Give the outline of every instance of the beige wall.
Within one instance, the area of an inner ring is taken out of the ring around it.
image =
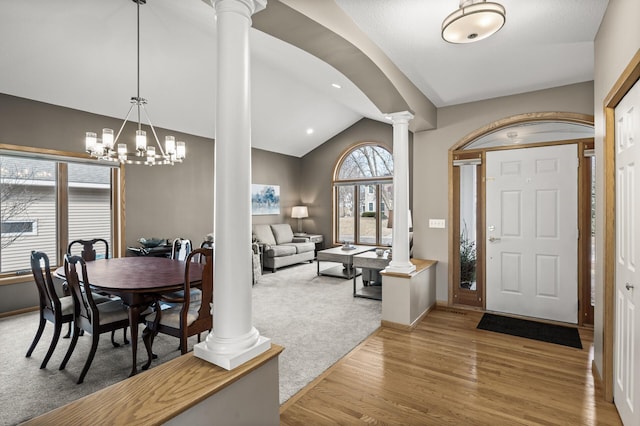
[[[602,307],[604,283],[603,279],[604,219],[604,184],[603,149],[603,140],[605,129],[603,110],[605,99],[615,83],[633,56],[640,48],[640,27],[637,22],[640,15],[640,0],[609,0],[606,13],[595,40],[594,112],[595,124],[595,146],[598,165],[596,173],[596,301],[594,316],[594,360],[600,373],[603,371],[602,359],[603,341],[603,312]]]
[[[428,227],[428,219],[448,219],[448,149],[469,133],[494,121],[522,113],[549,111],[558,111],[593,114],[593,82],[587,82],[568,86],[442,108],[438,110],[438,129],[421,132],[414,135],[413,159],[414,165],[413,221],[414,231],[414,257],[434,260],[438,260],[436,277],[437,289],[436,297],[438,301],[444,302],[448,300],[448,222],[445,229],[432,229]]]

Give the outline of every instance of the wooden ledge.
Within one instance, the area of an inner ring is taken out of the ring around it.
[[[434,265],[439,261],[435,260],[429,260],[425,259],[411,258],[410,261],[416,266],[416,270],[408,274],[399,273],[393,272],[387,272],[383,270],[379,273],[382,275],[393,277],[408,278],[420,272],[429,268]]]
[[[123,425],[158,425],[164,423],[235,382],[279,355],[285,348],[272,344],[269,350],[233,370],[229,371],[194,356],[191,352],[68,404],[25,422],[25,425],[78,424]],[[73,383],[69,381],[69,386],[81,386]]]

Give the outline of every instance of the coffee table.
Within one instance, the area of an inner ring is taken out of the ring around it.
[[[388,266],[390,261],[387,250],[382,256],[377,256],[375,252],[371,251],[353,256],[352,263],[353,268],[362,268],[363,286],[360,290],[356,291],[356,277],[353,278],[353,293],[354,297],[359,297],[377,300],[382,300],[382,284],[379,278],[373,278],[379,276],[379,272]]]
[[[369,246],[361,246],[355,245],[348,249],[344,249],[344,246],[318,251],[316,260],[317,262],[317,276],[324,275],[347,279],[351,279],[360,274],[360,271],[352,267],[353,256],[362,253],[375,249],[375,247]],[[342,266],[336,266],[320,271],[320,261],[343,263]]]

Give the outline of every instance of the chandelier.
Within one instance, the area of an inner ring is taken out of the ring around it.
[[[180,163],[185,159],[186,153],[185,141],[176,141],[174,136],[166,136],[164,150],[160,142],[145,106],[148,101],[140,96],[140,4],[146,4],[146,0],[133,0],[137,5],[137,96],[131,98],[131,105],[125,118],[115,138],[113,129],[107,128],[102,129],[101,139],[95,132],[86,132],[85,141],[85,149],[93,157],[103,160],[131,164],[162,165]],[[137,110],[137,128],[135,138],[135,151],[130,152],[126,143],[118,143],[120,136],[134,108]],[[157,146],[147,146],[146,130],[142,130],[141,122],[143,112],[151,130]]]
[[[459,8],[444,19],[442,26],[442,37],[445,41],[458,44],[479,41],[488,37],[500,30],[506,21],[506,13],[505,9],[501,4],[484,0],[461,0]]]

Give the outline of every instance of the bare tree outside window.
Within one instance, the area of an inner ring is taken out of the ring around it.
[[[10,157],[0,156],[0,248],[5,249],[27,232],[31,231],[29,211],[30,207],[39,200],[38,192],[33,191],[33,182],[40,180],[44,177],[50,178],[50,172],[43,170],[39,170],[35,167],[24,167],[23,162],[13,161]]]

